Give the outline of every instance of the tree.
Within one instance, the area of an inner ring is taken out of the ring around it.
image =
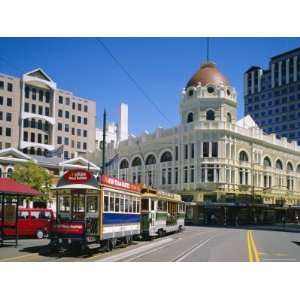
[[[46,201],[49,200],[49,195],[50,189],[52,185],[53,175],[48,172],[48,170],[40,166],[33,162],[26,162],[28,163],[16,165],[13,173],[12,178],[19,182],[27,184],[33,188],[41,192],[42,194],[38,199],[42,201]]]

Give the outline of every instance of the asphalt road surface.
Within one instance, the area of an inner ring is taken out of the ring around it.
[[[18,248],[12,247],[6,247],[0,248],[0,262],[50,262],[77,261],[140,262],[253,262],[289,262],[300,261],[300,233],[284,232],[242,228],[191,227],[186,227],[185,231],[149,241],[145,241],[135,242],[131,245],[125,248],[117,248],[110,252],[97,252],[91,255],[84,255],[76,253],[68,253],[61,255],[57,253],[49,253],[47,245],[48,240],[20,240]]]

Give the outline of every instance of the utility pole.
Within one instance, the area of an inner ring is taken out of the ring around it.
[[[106,150],[106,110],[104,110],[103,117],[103,133],[102,150],[102,175],[106,174],[105,173],[105,158],[106,152],[105,154]]]

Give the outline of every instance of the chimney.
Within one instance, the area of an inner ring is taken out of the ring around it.
[[[121,103],[120,106],[120,113],[119,118],[120,116],[119,123],[119,134],[118,138],[119,142],[123,141],[128,139],[128,105],[124,103]]]

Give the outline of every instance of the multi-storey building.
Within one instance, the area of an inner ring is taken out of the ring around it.
[[[300,52],[300,48],[298,48],[272,57],[269,63],[269,69],[264,69],[259,66],[254,66],[247,70],[244,75],[244,86],[245,114],[250,114],[259,126],[267,133],[274,133],[278,136],[286,137],[290,140],[296,140],[300,143]]]
[[[111,175],[132,181],[142,183],[182,194],[184,200],[192,204],[188,210],[188,217],[192,219],[197,223],[210,216],[210,209],[215,208],[214,213],[218,215],[219,220],[226,218],[234,220],[234,216],[263,219],[268,217],[268,207],[275,205],[293,205],[300,204],[300,148],[295,141],[289,143],[286,137],[279,138],[274,134],[267,134],[263,132],[249,115],[238,121],[236,115],[237,99],[235,90],[218,70],[214,64],[209,63],[203,65],[189,81],[182,92],[180,106],[181,122],[177,127],[166,129],[159,128],[152,134],[146,133],[138,137],[131,137],[119,143],[117,150],[118,158],[108,171]],[[247,215],[243,209],[248,210]]]
[[[42,156],[46,155],[48,151],[53,151],[63,145],[63,157],[66,159],[75,157],[95,150],[96,122],[96,102],[91,100],[81,98],[76,96],[71,92],[63,90],[57,88],[57,84],[41,69],[37,69],[24,74],[19,79],[8,75],[0,74],[0,149],[12,147],[20,150],[26,154]]]

